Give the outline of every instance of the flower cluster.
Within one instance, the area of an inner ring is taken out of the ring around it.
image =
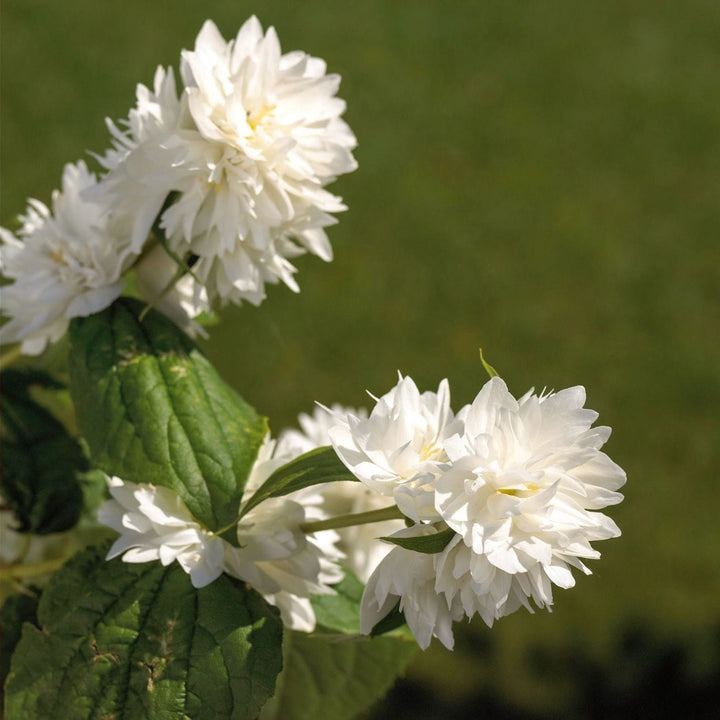
[[[311,595],[333,593],[331,586],[343,579],[340,560],[363,581],[391,548],[374,540],[379,535],[389,534],[404,526],[402,520],[391,520],[377,525],[328,530],[305,534],[300,527],[305,523],[345,514],[373,510],[386,504],[384,499],[357,482],[345,481],[310,487],[284,497],[267,499],[243,517],[237,528],[238,548],[201,527],[175,492],[168,488],[128,482],[110,477],[108,484],[112,498],[100,508],[98,520],[121,534],[109,550],[108,559],[120,555],[126,563],[160,560],[165,566],[176,560],[198,588],[209,584],[223,572],[249,583],[271,603],[279,608],[284,622],[289,628],[310,632],[315,628],[315,617],[310,601]],[[330,412],[318,406],[313,415],[300,415],[301,430],[284,430],[276,441],[267,436],[259,451],[246,485],[243,500],[248,500],[275,470],[308,451],[329,444],[328,429],[334,420]],[[364,413],[335,405],[333,413]]]
[[[341,561],[366,584],[361,606],[361,628],[366,634],[398,606],[422,648],[435,637],[452,649],[452,623],[479,614],[488,625],[521,607],[551,607],[553,585],[567,589],[575,583],[571,568],[589,573],[584,560],[600,557],[590,543],[620,535],[617,525],[599,510],[620,502],[625,473],[601,451],[611,430],[593,426],[598,414],[586,408],[583,387],[514,398],[498,376],[486,383],[472,403],[453,413],[447,379],[433,392],[420,392],[412,379],[400,377],[395,387],[377,400],[371,413],[335,406],[299,416],[300,428],[265,438],[245,486],[244,504],[276,470],[313,449],[330,445],[357,481],[311,485],[282,497],[270,496],[237,517],[237,545],[202,526],[172,489],[108,478],[110,498],[99,510],[99,520],[121,534],[107,554],[131,562],[179,563],[195,587],[206,586],[224,573],[250,584],[279,610],[287,627],[307,631],[315,629],[312,595],[330,594],[343,576]],[[98,177],[82,162],[67,165],[50,207],[32,199],[16,235],[0,228],[0,258],[4,277],[1,342],[20,342],[22,353],[37,354],[64,335],[72,319],[104,310],[122,293],[131,272],[134,292],[192,334],[203,333],[199,317],[226,303],[261,303],[267,284],[283,283],[298,292],[291,260],[305,251],[331,261],[333,253],[325,230],[345,205],[326,188],[339,176],[355,169],[355,137],[341,117],[346,105],[336,96],[341,78],[326,72],[325,62],[299,51],[282,54],[277,34],[252,16],[229,43],[210,20],[203,25],[192,50],[180,54],[180,91],[172,69],[157,68],[152,88],[138,86],[136,106],[118,124],[108,120],[112,146],[97,158],[104,171]]]
[[[268,499],[249,512],[238,525],[239,549],[201,529],[173,491],[110,480],[113,499],[101,509],[101,520],[122,533],[109,555],[124,553],[125,561],[178,560],[196,585],[208,584],[224,571],[251,584],[280,609],[287,626],[309,632],[316,624],[309,596],[333,592],[331,586],[342,578],[341,561],[367,584],[361,604],[361,628],[366,634],[398,604],[420,646],[426,648],[434,635],[450,649],[453,645],[452,623],[479,614],[488,625],[522,606],[533,612],[529,599],[539,608],[552,606],[552,586],[573,587],[572,567],[589,574],[584,560],[600,557],[590,542],[619,536],[615,522],[597,510],[620,502],[625,473],[600,450],[609,436],[609,427],[592,427],[598,415],[586,407],[583,387],[538,395],[531,391],[516,401],[500,378],[489,380],[472,403],[453,414],[447,380],[434,392],[420,393],[412,379],[401,377],[396,386],[378,401],[370,414],[337,406],[299,417],[302,430],[285,430],[276,440],[266,437],[249,478],[244,497],[249,498],[274,471],[309,450],[332,443],[340,459],[359,481],[312,486],[281,498]],[[307,533],[301,528],[309,522],[389,508],[396,505],[403,518]]]
[[[43,204],[32,200],[18,235],[2,230],[2,264],[4,277],[15,282],[3,289],[5,314],[9,319],[0,336],[3,342],[22,342],[22,352],[36,354],[63,335],[71,318],[92,314],[108,306],[123,290],[128,271],[136,271],[136,293],[191,333],[203,332],[194,319],[217,304],[249,302],[256,305],[265,298],[265,285],[282,282],[298,292],[291,258],[308,251],[329,262],[333,254],[325,229],[345,207],[325,186],[355,168],[355,137],[341,117],[346,104],[336,97],[340,76],[326,73],[325,62],[299,51],[283,54],[273,27],[264,33],[258,20],[251,16],[231,42],[225,41],[212,21],[204,23],[192,51],[182,51],[180,93],[172,69],[157,69],[153,87],[138,86],[136,107],[118,124],[108,121],[112,146],[98,159],[105,172],[97,181],[82,163],[66,166],[61,192],[54,194],[52,212]]]
[[[336,422],[336,417],[350,414],[356,417],[367,417],[366,411],[347,408],[336,404],[327,409],[320,406],[316,407],[312,415],[302,413],[298,418],[300,429],[284,429],[276,441],[266,438],[247,484],[246,493],[254,492],[276,469],[311,450],[330,445],[330,429]],[[316,485],[289,495],[304,506],[309,520],[319,520],[380,510],[388,505],[387,499],[361,483],[350,481],[337,481],[332,483]],[[313,534],[321,538],[331,532],[332,543],[340,554],[338,559],[362,581],[366,582],[373,570],[391,549],[388,544],[377,542],[377,537],[389,535],[405,526],[401,519],[391,519],[376,523],[355,525]]]
[[[433,635],[449,648],[453,645],[451,623],[478,613],[488,625],[523,606],[530,610],[529,597],[540,609],[552,605],[552,584],[569,589],[574,583],[571,567],[590,573],[583,560],[600,556],[589,543],[618,536],[620,532],[613,520],[598,511],[623,499],[617,491],[625,482],[625,473],[600,450],[611,432],[608,427],[591,427],[598,415],[585,407],[585,391],[581,386],[539,396],[531,391],[516,401],[500,378],[494,377],[485,385],[472,403],[455,415],[451,412],[448,384],[443,380],[437,392],[420,393],[411,378],[402,378],[392,390],[380,399],[367,419],[348,413],[330,433],[334,448],[344,463],[364,485],[393,500],[413,525],[390,536],[396,545],[375,569],[368,582],[361,606],[361,626],[366,633],[398,604],[419,644],[425,648]],[[440,551],[425,552],[419,539],[432,534],[442,538]]]
[[[27,354],[40,354],[48,343],[56,341],[64,335],[73,317],[89,315],[106,307],[121,294],[124,286],[123,274],[137,256],[131,250],[128,228],[123,226],[122,221],[105,214],[102,207],[86,200],[83,193],[96,185],[96,177],[81,163],[65,166],[62,181],[62,190],[53,192],[52,210],[37,200],[31,200],[27,212],[21,219],[22,225],[16,236],[0,228],[3,277],[15,281],[2,289],[3,313],[11,319],[0,329],[0,343],[21,342],[22,351]]]
[[[177,494],[169,488],[140,483],[136,484],[114,477],[107,480],[112,499],[105,502],[98,511],[98,520],[121,533],[108,552],[108,559],[120,555],[125,562],[138,563],[159,560],[164,566],[176,561],[188,573],[194,587],[204,587],[224,573],[249,583],[269,601],[280,609],[284,623],[290,628],[311,631],[316,621],[308,598],[313,594],[334,593],[330,586],[342,579],[342,572],[330,558],[337,555],[331,547],[305,536],[300,526],[307,519],[304,506],[291,500],[271,499],[247,514],[237,528],[238,548],[204,528],[195,519]]]
[[[210,301],[260,303],[264,297],[264,284],[282,282],[297,291],[289,258],[307,250],[329,261],[333,256],[324,228],[335,221],[330,214],[345,209],[340,200],[323,189],[338,176],[355,169],[354,136],[341,117],[346,105],[336,97],[340,77],[326,74],[326,63],[299,51],[283,55],[273,27],[265,34],[254,16],[243,25],[234,41],[226,42],[211,21],[205,22],[193,50],[182,52],[181,73],[184,89],[181,97],[176,96],[173,72],[157,69],[153,91],[140,85],[136,107],[120,128],[110,122],[115,144],[101,161],[108,173],[102,184],[118,205],[131,203],[135,217],[134,242],[141,243],[156,221],[173,252],[194,260],[192,271],[207,291]],[[164,209],[169,193],[175,193],[175,203]]]

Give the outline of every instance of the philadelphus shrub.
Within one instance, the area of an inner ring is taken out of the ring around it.
[[[292,719],[311,686],[296,679],[308,672],[349,718],[381,695],[409,660],[407,627],[423,650],[435,638],[452,650],[454,623],[478,615],[488,624],[519,609],[551,608],[554,589],[574,586],[573,568],[587,575],[586,560],[600,557],[592,542],[617,537],[621,531],[601,510],[620,502],[625,473],[601,449],[611,433],[586,406],[583,387],[514,397],[494,370],[472,403],[453,412],[448,381],[424,393],[406,376],[367,410],[320,405],[273,438],[266,421],[222,381],[188,336],[205,335],[208,316],[226,303],[261,303],[267,284],[283,283],[298,292],[292,258],[307,251],[329,262],[333,253],[325,230],[345,205],[325,188],[339,176],[355,169],[353,133],[343,120],[338,76],[327,73],[325,62],[299,51],[282,53],[277,35],[252,16],[228,42],[209,20],[180,59],[179,83],[172,68],[157,68],[152,89],[139,84],[136,104],[123,121],[108,121],[110,148],[96,156],[103,170],[96,175],[82,162],[67,165],[50,207],[32,199],[16,233],[2,229],[3,315],[0,342],[20,344],[16,354],[37,355],[68,333],[70,390],[83,445],[30,393],[33,386],[56,391],[57,381],[33,370],[3,372],[4,506],[14,513],[15,523],[1,522],[13,539],[13,552],[4,556],[2,580],[19,593],[2,616],[27,619],[5,686],[7,718],[116,716],[131,717],[256,717],[272,694],[276,715]],[[49,535],[60,531],[106,542],[72,558],[33,554],[21,534]],[[343,691],[324,676],[335,663],[374,668],[383,682],[358,674]],[[49,573],[52,577],[36,609],[35,593]],[[51,523],[60,502],[73,506]],[[287,678],[275,686],[282,666]]]

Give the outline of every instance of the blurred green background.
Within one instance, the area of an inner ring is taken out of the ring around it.
[[[604,556],[571,592],[557,591],[554,613],[516,613],[489,630],[475,621],[460,634],[455,654],[435,646],[421,656],[375,717],[604,717],[715,716],[720,679],[720,249],[720,6],[707,0],[524,3],[417,0],[214,2],[4,0],[2,11],[2,224],[9,225],[31,196],[47,201],[65,163],[104,150],[109,141],[102,119],[126,117],[137,82],[151,83],[156,64],[177,65],[180,48],[191,46],[203,20],[210,15],[229,38],[252,12],[277,28],[284,50],[302,49],[326,59],[330,70],[341,74],[348,121],[358,137],[359,171],[331,186],[351,207],[330,232],[337,258],[330,266],[313,257],[299,259],[301,295],[273,286],[263,306],[227,310],[206,348],[223,375],[280,430],[317,401],[367,405],[366,388],[379,395],[394,385],[398,368],[429,390],[448,376],[457,408],[470,401],[486,378],[476,353],[480,345],[514,392],[585,384],[589,404],[614,431],[606,451],[627,470],[626,501],[611,511],[624,537],[598,546]]]

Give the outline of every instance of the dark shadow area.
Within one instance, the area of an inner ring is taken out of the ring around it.
[[[591,658],[579,642],[574,647],[563,649],[530,648],[526,661],[540,682],[544,679],[554,682],[560,677],[572,690],[563,705],[550,712],[545,709],[533,710],[496,695],[488,688],[452,699],[441,697],[434,687],[406,678],[399,681],[391,692],[369,717],[373,720],[472,720],[490,717],[494,720],[549,720],[553,718],[571,718],[581,720],[605,720],[619,718],[692,718],[696,720],[720,718],[720,624],[709,630],[704,644],[713,650],[699,661],[690,646],[680,641],[661,638],[645,625],[632,625],[621,634],[610,662],[603,663]],[[475,652],[479,655],[484,651],[478,647]]]

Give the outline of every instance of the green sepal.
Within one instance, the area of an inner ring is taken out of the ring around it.
[[[159,562],[128,564],[119,559],[104,561],[106,547],[82,551],[54,575],[40,601],[37,627],[26,623],[13,657],[6,687],[6,720],[45,720],[50,717],[71,720],[118,717],[146,720],[185,718],[196,720],[254,720],[274,690],[276,678],[282,667],[282,627],[277,610],[268,605],[253,589],[224,575],[204,588],[196,589],[177,562],[164,568]]]
[[[371,637],[379,636],[394,631],[407,624],[404,614],[399,608],[400,602],[398,599],[398,602],[392,610],[383,618],[375,624],[370,633]]]
[[[353,481],[357,480],[340,460],[332,447],[328,446],[312,450],[284,465],[271,474],[242,508],[241,517],[268,498],[283,496],[316,484],[338,481]]]
[[[430,535],[426,535],[414,537],[380,537],[379,539],[399,546],[412,551],[428,554],[435,554],[443,551],[456,534],[450,527]]]
[[[485,370],[490,378],[497,377],[499,376],[499,374],[492,365],[486,362],[484,358],[482,348],[479,349],[479,354],[481,362]]]
[[[214,532],[235,523],[243,490],[268,425],[240,396],[227,386],[193,342],[169,320],[153,310],[140,321],[143,303],[123,297],[101,313],[70,322],[70,365],[71,389],[76,408],[79,427],[91,451],[93,462],[107,473],[135,483],[150,483],[171,488],[177,492],[195,518]],[[226,539],[236,544],[234,533],[229,532]]]
[[[89,466],[78,442],[70,436],[62,423],[32,397],[30,389],[34,386],[55,390],[64,387],[47,374],[33,370],[7,369],[1,375],[3,401],[0,407],[2,422],[2,493],[6,506],[15,513],[18,531],[39,534],[62,532],[74,526],[80,517],[83,507],[83,496],[79,479]]]

